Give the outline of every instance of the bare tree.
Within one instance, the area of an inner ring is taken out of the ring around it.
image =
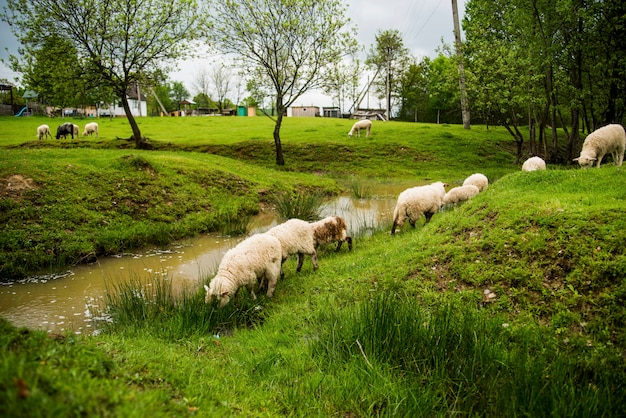
[[[232,76],[231,69],[222,63],[213,67],[213,68],[210,74],[210,78],[214,88],[216,94],[218,107],[221,113],[224,108],[224,101],[230,90],[230,84]]]
[[[276,151],[276,164],[284,165],[280,131],[283,117],[288,107],[305,92],[322,86],[325,76],[324,70],[355,49],[356,43],[353,33],[345,30],[349,21],[345,16],[346,7],[341,0],[241,0],[237,1],[217,0],[213,4],[210,24],[208,30],[216,47],[222,52],[235,54],[241,62],[241,66],[258,78],[253,80],[259,91],[272,92],[277,114],[275,119],[270,116],[275,122],[273,135]]]

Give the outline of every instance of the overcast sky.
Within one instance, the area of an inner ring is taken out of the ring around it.
[[[437,48],[444,42],[450,45],[454,44],[452,10],[451,0],[348,0],[348,13],[353,23],[358,29],[357,39],[367,52],[374,43],[377,30],[399,30],[405,45],[413,55],[420,57],[428,56],[435,57]],[[193,81],[200,68],[211,65],[212,60],[193,60],[180,63],[179,70],[170,74],[170,79],[174,81],[182,81],[193,97],[197,93],[193,87]],[[18,44],[9,29],[8,25],[4,22],[0,22],[0,58],[6,60],[10,54],[17,53]],[[309,94],[298,101],[300,105],[322,105],[326,106],[331,104],[317,94]],[[5,78],[13,81],[15,74],[4,65],[0,64],[0,78]],[[458,0],[459,15],[461,20],[464,13],[465,0]],[[6,6],[6,0],[0,0],[0,7]]]

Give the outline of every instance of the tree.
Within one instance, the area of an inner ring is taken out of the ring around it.
[[[346,101],[356,106],[359,94],[359,79],[363,69],[360,60],[352,56],[349,60],[343,60],[334,64],[327,74],[323,89],[324,93],[329,94],[332,98],[337,100],[338,107],[343,111],[347,110],[346,105]]]
[[[387,119],[389,120],[391,116],[392,98],[392,91],[397,91],[399,79],[399,75],[408,56],[408,49],[404,46],[402,38],[399,31],[395,30],[378,31],[375,37],[376,43],[370,47],[366,63],[372,65],[381,70],[377,73],[385,75],[384,87]]]
[[[170,98],[172,102],[176,104],[176,109],[180,111],[182,102],[189,97],[189,93],[186,89],[183,83],[178,81],[174,81],[169,85],[170,93]]]
[[[197,37],[198,4],[193,0],[30,0],[7,0],[8,9],[3,9],[2,18],[11,23],[12,31],[24,46],[23,51],[26,56],[32,56],[49,36],[58,36],[67,40],[76,50],[80,58],[85,60],[85,68],[98,77],[100,82],[110,87],[121,101],[133,133],[133,137],[138,148],[144,145],[140,130],[128,104],[127,93],[130,87],[142,81],[152,73],[187,55],[186,41]]]
[[[325,77],[324,69],[331,66],[355,48],[356,44],[353,32],[344,30],[349,22],[345,15],[346,8],[340,0],[320,0],[316,1],[302,0],[219,0],[213,3],[211,24],[208,28],[213,42],[221,52],[235,54],[241,63],[241,68],[246,69],[254,80],[258,92],[265,92],[272,95],[276,114],[275,118],[270,116],[275,123],[273,135],[276,151],[276,164],[285,165],[280,135],[282,121],[288,107],[303,94],[310,90],[321,87]]]
[[[218,107],[220,112],[224,109],[226,96],[230,90],[230,84],[232,75],[231,71],[228,67],[223,64],[219,64],[212,69],[210,76],[215,90],[217,101]]]

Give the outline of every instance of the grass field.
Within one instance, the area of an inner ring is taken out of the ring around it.
[[[287,119],[283,134],[286,167],[274,167],[271,128],[265,118],[145,119],[140,122],[156,151],[121,150],[129,131],[118,119],[102,126],[100,139],[34,142],[31,133],[43,120],[1,119],[0,143],[5,158],[0,161],[0,180],[17,174],[32,179],[32,188],[11,194],[2,188],[3,246],[8,233],[16,247],[35,232],[57,234],[52,241],[33,240],[45,250],[48,242],[77,242],[76,235],[93,234],[80,245],[89,245],[104,230],[122,247],[172,235],[210,230],[219,211],[236,217],[273,203],[278,191],[316,190],[331,194],[350,189],[350,182],[424,182],[440,180],[456,185],[472,172],[483,172],[492,180],[489,188],[467,203],[436,214],[428,225],[406,226],[392,237],[387,229],[356,241],[352,252],[321,248],[317,272],[306,261],[302,273],[295,273],[295,260],[289,260],[273,299],[251,300],[244,291],[222,311],[205,304],[201,290],[173,299],[168,280],[149,277],[112,290],[104,307],[113,319],[98,336],[48,336],[43,332],[17,329],[0,320],[0,415],[5,416],[333,416],[340,417],[383,416],[626,416],[626,220],[626,173],[610,163],[597,170],[549,166],[546,172],[522,173],[514,163],[512,142],[505,130],[397,123],[375,124],[372,139],[347,138],[350,121]]]

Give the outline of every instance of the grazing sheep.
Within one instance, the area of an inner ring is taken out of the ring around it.
[[[467,201],[480,192],[477,186],[470,184],[463,186],[455,187],[449,190],[445,195],[443,199],[443,205],[453,205],[463,201]]]
[[[98,137],[98,125],[96,122],[92,122],[87,124],[86,124],[84,129],[83,136],[92,135],[90,134],[95,133],[96,137]]]
[[[305,254],[311,256],[314,269],[318,269],[317,254],[313,230],[310,223],[306,221],[298,219],[291,219],[270,229],[267,234],[274,236],[280,241],[282,252],[282,265],[290,255],[298,254],[298,260],[297,271],[300,272],[303,264]]]
[[[473,185],[477,187],[478,187],[479,191],[482,191],[488,188],[488,178],[484,175],[480,173],[475,173],[470,176],[463,181],[463,186],[468,185]]]
[[[78,139],[79,135],[79,130],[80,130],[78,125],[74,124],[73,125],[73,133]]]
[[[281,246],[279,241],[276,237],[266,234],[256,234],[244,240],[225,254],[220,263],[217,273],[208,286],[204,285],[206,292],[205,302],[210,303],[214,300],[218,300],[220,308],[225,306],[236,294],[241,287],[245,286],[253,299],[257,299],[254,290],[259,281],[262,285],[265,278],[267,282],[267,296],[272,298],[281,270]]]
[[[344,241],[348,243],[349,250],[352,250],[352,238],[347,235],[347,225],[344,219],[338,216],[330,216],[316,222],[311,223],[313,230],[314,243],[316,248],[320,245],[328,244],[333,242],[337,242],[336,251],[339,251]]]
[[[72,139],[74,139],[74,126],[73,124],[68,122],[58,126],[57,129],[56,138],[57,140],[61,138],[62,136],[64,139],[68,136],[66,135],[71,135]]]
[[[522,171],[527,172],[538,170],[546,170],[546,165],[545,161],[541,158],[537,156],[535,156],[528,159],[523,163],[522,167]]]
[[[356,131],[357,137],[360,137],[360,131],[364,129],[366,130],[366,138],[368,137],[371,130],[372,124],[371,120],[366,119],[362,120],[361,120],[354,123],[348,135],[351,138]]]
[[[396,227],[402,227],[407,216],[411,225],[415,228],[415,223],[423,214],[425,217],[425,223],[428,223],[433,215],[441,208],[445,194],[445,184],[441,182],[437,182],[429,185],[414,187],[403,191],[398,197],[397,203],[394,210],[394,217],[391,234],[394,234]]]
[[[599,167],[604,156],[610,153],[617,167],[622,165],[626,145],[626,133],[622,125],[616,124],[611,124],[600,128],[589,134],[584,141],[581,152],[579,157],[573,160],[578,162],[581,167],[588,167],[593,165],[597,160],[597,167]]]
[[[52,137],[49,126],[45,124],[38,126],[37,131],[38,139],[40,140],[45,139],[49,136],[52,140]]]

